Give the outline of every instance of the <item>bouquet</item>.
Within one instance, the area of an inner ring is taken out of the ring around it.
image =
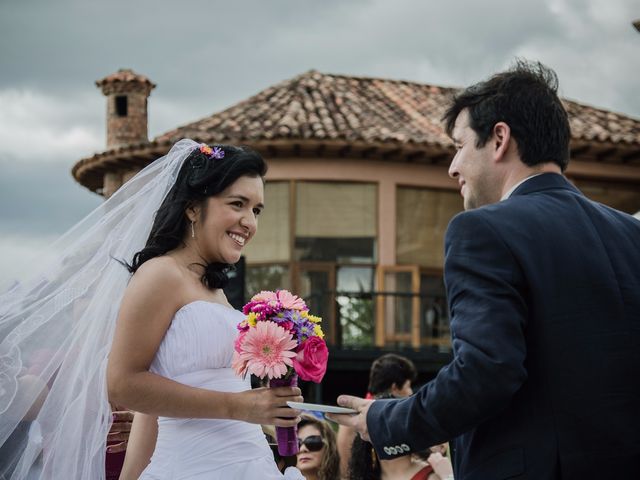
[[[239,332],[235,342],[235,349],[232,368],[240,375],[244,376],[248,373],[263,379],[268,377],[270,386],[296,386],[298,379],[320,383],[327,369],[328,351],[320,324],[321,318],[309,314],[308,308],[303,300],[286,290],[263,291],[255,295],[242,309],[247,318],[238,324]],[[297,433],[295,427],[276,427],[279,454],[285,456],[295,455],[298,451]]]

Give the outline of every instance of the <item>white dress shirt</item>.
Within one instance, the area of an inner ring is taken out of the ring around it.
[[[502,196],[501,201],[508,199],[515,190],[515,189],[528,180],[534,177],[542,174],[543,173],[538,173],[527,177],[517,183]]]

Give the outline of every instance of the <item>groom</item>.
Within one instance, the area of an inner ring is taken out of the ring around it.
[[[456,480],[532,479],[536,480],[583,479],[598,475],[608,478],[640,478],[640,222],[630,216],[586,199],[562,174],[568,164],[570,131],[567,115],[557,95],[556,73],[543,66],[520,61],[513,67],[459,93],[444,116],[446,128],[457,149],[448,173],[458,181],[466,210],[450,221],[445,242],[445,277],[451,320],[454,361],[409,399],[372,401],[341,395],[338,404],[359,410],[359,415],[330,415],[333,420],[356,429],[365,439],[369,438],[381,460],[422,450],[451,440]]]

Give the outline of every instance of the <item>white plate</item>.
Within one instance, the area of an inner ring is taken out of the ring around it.
[[[292,408],[302,410],[306,410],[323,412],[328,413],[347,414],[351,414],[358,413],[357,411],[352,409],[343,407],[326,405],[309,403],[304,403],[287,401],[287,405]]]

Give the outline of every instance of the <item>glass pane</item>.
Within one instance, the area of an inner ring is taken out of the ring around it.
[[[367,294],[363,295],[339,295],[337,298],[341,338],[337,343],[342,346],[347,347],[369,347],[374,345],[375,337],[375,312],[374,307],[375,303],[372,295]]]
[[[311,314],[322,317],[322,327],[327,338],[331,338],[331,326],[332,312],[335,307],[332,303],[333,294],[330,287],[329,272],[322,270],[318,271],[308,270],[302,270],[300,273],[300,292],[295,292],[305,300]]]
[[[299,261],[323,261],[353,263],[376,263],[377,203],[377,184],[351,183],[298,182],[296,192],[296,206],[295,259]]]
[[[287,266],[283,265],[265,265],[263,266],[247,266],[245,275],[246,279],[246,292],[248,298],[263,290],[291,289],[289,270]]]
[[[375,263],[375,238],[307,238],[297,237],[295,241],[295,258],[299,261],[319,261],[343,263]]]
[[[463,209],[462,197],[457,192],[420,188],[398,187],[397,192],[397,210],[396,253],[398,264],[415,264],[427,267],[441,268],[444,261],[444,235],[448,224],[452,217]]]
[[[337,272],[337,290],[341,292],[369,292],[373,290],[374,278],[374,267],[339,266]]]
[[[265,208],[259,217],[257,233],[246,246],[243,253],[246,257],[248,263],[279,262],[285,262],[289,260],[290,250],[290,219],[289,182],[267,182],[265,186]]]
[[[296,217],[296,235],[303,237],[347,238],[360,237],[375,237],[377,226],[377,184],[353,183],[297,182]]]
[[[373,297],[369,292],[373,292],[374,272],[374,267],[356,267],[349,266],[337,268],[337,291],[344,293],[336,298],[339,318],[337,322],[340,327],[341,339],[337,343],[347,347],[366,347],[374,345],[375,321],[375,316],[374,312],[375,304]]]
[[[411,272],[387,272],[385,275],[385,336],[393,336],[397,334],[411,334],[412,301],[412,276]]]
[[[420,326],[422,343],[434,345],[448,349],[450,348],[450,328],[448,308],[443,280],[441,276],[425,275],[421,275],[421,299]]]

